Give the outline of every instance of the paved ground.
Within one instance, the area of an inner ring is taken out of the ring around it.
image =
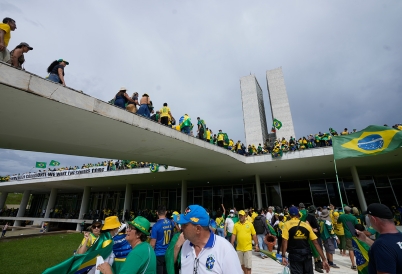
[[[283,268],[284,267],[270,258],[262,259],[261,258],[258,253],[253,253],[253,263],[252,274],[282,274]],[[338,274],[357,274],[357,271],[351,270],[351,263],[349,257],[343,257],[339,255],[335,254],[334,257],[334,262],[341,268],[337,269],[331,268],[329,273]],[[313,273],[318,273],[317,271]]]

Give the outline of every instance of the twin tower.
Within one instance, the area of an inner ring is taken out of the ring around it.
[[[242,104],[244,124],[245,131],[246,145],[255,145],[262,144],[270,137],[271,137],[268,131],[265,110],[262,90],[254,74],[253,75],[245,76],[240,79],[240,85],[242,100]],[[282,122],[282,127],[278,130],[276,130],[276,138],[282,139],[283,136],[287,141],[291,136],[295,137],[293,122],[282,70],[281,66],[280,68],[266,71],[267,86],[271,109],[272,119],[276,119]]]

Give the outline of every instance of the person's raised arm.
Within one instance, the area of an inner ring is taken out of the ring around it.
[[[223,212],[224,216],[226,211],[224,205],[225,204],[221,204],[221,205]]]
[[[135,103],[136,101],[131,98],[127,93],[124,93],[124,97],[129,101]],[[138,101],[137,102],[138,104]]]

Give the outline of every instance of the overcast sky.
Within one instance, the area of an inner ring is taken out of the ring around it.
[[[157,109],[166,101],[176,119],[188,112],[194,123],[199,115],[214,132],[221,128],[232,139],[245,141],[239,78],[254,73],[264,93],[268,127],[272,124],[265,75],[266,70],[282,67],[297,137],[334,128],[341,132],[343,127],[361,129],[371,124],[393,124],[402,122],[400,106],[402,89],[402,37],[400,31],[402,24],[402,1],[267,1],[223,1],[54,1],[2,0],[0,4],[1,16],[15,18],[17,25],[8,48],[12,49],[21,42],[28,42],[35,49],[26,54],[25,69],[45,78],[48,65],[54,60],[63,58],[71,63],[65,70],[65,79],[68,86],[105,101],[112,99],[121,86],[126,86],[130,95],[134,92],[148,93]],[[27,171],[38,161],[50,159],[61,161],[61,165],[82,165],[90,160],[65,156],[0,150],[0,175]]]

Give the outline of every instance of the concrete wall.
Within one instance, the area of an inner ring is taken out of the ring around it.
[[[268,93],[270,99],[271,107],[272,119],[276,119],[282,122],[282,128],[276,132],[277,138],[282,139],[283,136],[288,140],[291,136],[296,137],[295,134],[292,117],[283,74],[281,66],[280,68],[269,70],[266,73]]]
[[[263,143],[267,138],[268,135],[266,119],[262,90],[255,76],[250,74],[249,76],[245,76],[240,79],[240,84],[242,103],[243,114],[245,133],[246,145],[255,144],[257,147],[259,143],[263,144]],[[235,143],[238,140],[234,140]]]

